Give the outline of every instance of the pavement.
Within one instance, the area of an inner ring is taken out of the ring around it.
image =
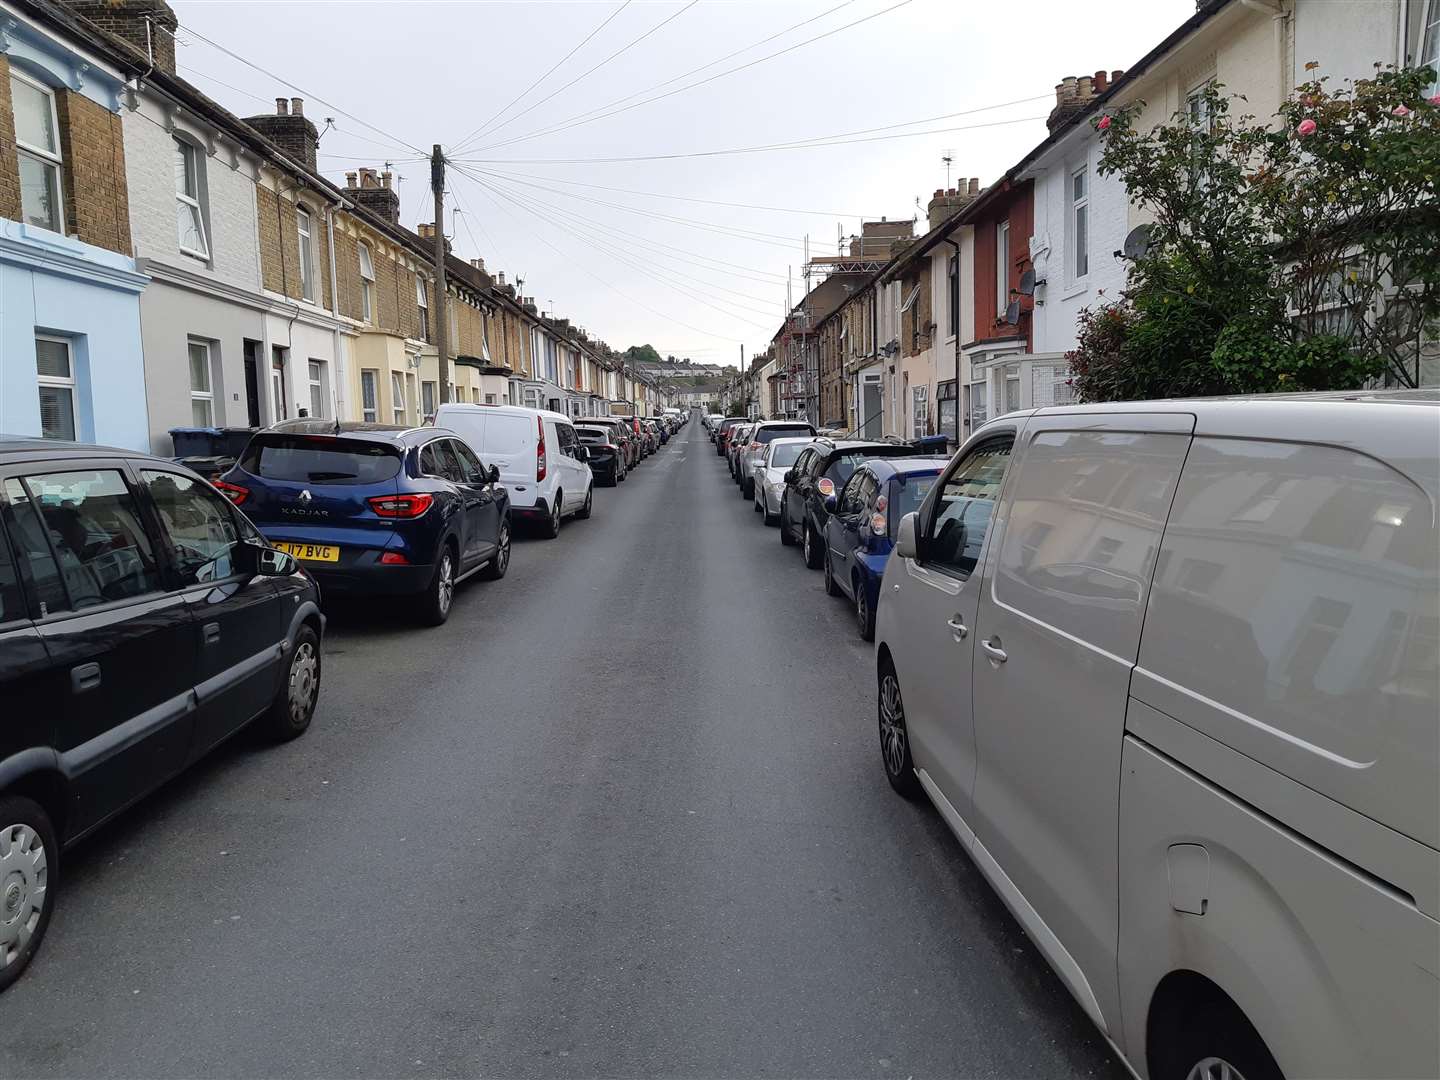
[[[520,539],[503,582],[466,582],[446,626],[420,630],[392,611],[347,610],[331,616],[319,710],[306,737],[276,748],[239,737],[65,856],[62,896],[40,957],[0,1001],[0,1076],[229,1077],[468,1076],[521,1077],[1120,1077],[1127,1075],[932,809],[892,794],[879,761],[871,648],[859,640],[849,612],[753,512],[695,420],[616,489],[598,489],[592,521],[567,521],[558,540]]]

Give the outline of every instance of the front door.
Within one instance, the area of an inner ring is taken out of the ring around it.
[[[247,422],[250,427],[261,427],[259,356],[259,343],[246,339],[244,343],[244,371],[247,412]]]
[[[86,830],[181,770],[193,735],[196,650],[193,624],[183,596],[166,587],[154,537],[145,527],[128,473],[111,460],[88,465],[76,460],[56,470],[8,476],[4,482],[10,537],[51,663],[62,673],[63,694],[51,704],[56,716],[55,746],[72,794],[69,835]]]
[[[915,761],[969,825],[976,764],[975,724],[971,707],[972,662],[984,552],[988,529],[1006,474],[1015,432],[1009,429],[976,446],[942,475],[933,498],[922,507],[916,530],[917,559],[903,561],[904,640],[891,650],[898,668]]]
[[[869,439],[879,439],[883,433],[882,399],[879,375],[871,377],[867,376],[862,384],[861,420],[862,426],[861,437]]]
[[[275,587],[269,579],[239,572],[235,554],[245,535],[259,539],[250,526],[238,517],[230,503],[202,483],[169,470],[141,469],[140,476],[161,534],[167,542],[173,573],[193,616],[198,655],[196,732],[189,759],[198,757],[263,711],[273,701],[281,678],[282,644],[286,629]]]
[[[1157,550],[1195,422],[1186,414],[1054,415],[1032,418],[1017,441],[1013,475],[1006,486],[972,634],[975,644],[972,693],[978,766],[973,797],[977,857],[992,857],[1032,908],[1039,922],[1037,942],[1098,1025],[1116,1035],[1117,832],[1121,754],[1127,697]]]
[[[287,370],[288,350],[280,346],[273,346],[271,369],[272,406],[275,421],[288,419],[290,414],[287,391]]]

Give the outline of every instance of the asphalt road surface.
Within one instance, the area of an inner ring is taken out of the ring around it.
[[[273,749],[239,738],[66,856],[63,895],[39,959],[0,1000],[0,1076],[1040,1077],[1125,1075],[1100,1038],[930,807],[906,803],[889,790],[878,758],[871,651],[858,640],[848,611],[741,499],[697,421],[617,488],[597,490],[593,520],[566,523],[559,539],[518,541],[506,580],[462,585],[448,625],[424,631],[385,611],[332,614],[319,713],[304,739]]]

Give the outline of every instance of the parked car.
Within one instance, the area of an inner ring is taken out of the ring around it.
[[[1439,394],[1423,391],[1079,406],[1004,415],[979,428],[940,477],[918,513],[902,518],[878,613],[876,665],[882,762],[892,786],[909,797],[924,791],[1089,1016],[1137,1071],[1157,1080],[1205,1076],[1432,1076],[1440,1057],[1440,989],[1433,958],[1440,954],[1439,686],[1440,542]]]
[[[318,699],[324,626],[316,585],[294,558],[269,546],[247,518],[193,471],[170,461],[140,453],[45,440],[0,439],[0,780],[0,990],[17,980],[41,946],[62,883],[60,853],[248,724],[279,741],[307,731]]]
[[[860,464],[840,492],[824,499],[828,513],[822,553],[826,592],[832,596],[847,596],[854,605],[858,631],[863,641],[873,640],[880,585],[893,545],[893,539],[902,516],[917,509],[949,459],[942,457],[921,456],[904,458],[874,458]]]
[[[655,420],[646,418],[641,420],[640,422],[649,440],[652,453],[658,451],[663,442],[660,429]]]
[[[754,509],[763,514],[763,521],[766,526],[777,523],[785,487],[785,475],[797,460],[801,452],[812,443],[813,439],[807,437],[793,438],[775,438],[765,446],[761,460],[754,466]]]
[[[446,403],[437,410],[436,424],[457,431],[484,461],[499,468],[500,482],[508,492],[511,516],[516,520],[533,522],[549,539],[558,536],[564,517],[590,518],[593,507],[593,477],[588,464],[588,452],[580,443],[570,419],[559,413],[517,406]]]
[[[255,434],[237,464],[215,485],[249,515],[271,543],[301,560],[326,594],[409,598],[423,622],[437,626],[449,617],[456,584],[477,573],[494,580],[504,576],[510,559],[511,528],[508,498],[495,465],[486,465],[456,432],[440,427],[412,429],[368,423],[297,419]]]
[[[716,429],[716,440],[717,454],[723,458],[726,454],[728,437],[734,426],[749,422],[747,417],[728,417],[721,420]]]
[[[587,422],[579,422],[574,426],[581,445],[588,451],[592,473],[598,481],[613,487],[626,478],[626,449],[621,445],[617,426],[613,425]]]
[[[752,473],[756,462],[762,457],[765,446],[774,439],[784,437],[814,436],[814,430],[808,423],[796,421],[761,421],[752,426],[745,436],[745,442],[738,448],[736,456],[737,463],[736,470],[740,488],[740,494],[743,499],[751,500],[755,499],[755,486]]]
[[[786,485],[780,510],[780,536],[782,545],[790,546],[800,542],[806,566],[812,569],[820,569],[823,561],[823,539],[829,512],[825,506],[825,499],[842,489],[860,463],[871,458],[918,456],[917,448],[897,442],[816,438],[786,474]]]
[[[754,422],[749,422],[736,426],[731,430],[726,452],[727,464],[732,480],[739,484],[738,466],[741,451],[748,443],[749,435],[755,426]]]
[[[610,434],[610,441],[622,449],[623,470],[626,474],[638,464],[640,459],[640,448],[627,419],[622,417],[592,417],[579,422],[594,427],[604,427]]]

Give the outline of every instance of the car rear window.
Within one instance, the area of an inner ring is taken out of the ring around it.
[[[316,484],[367,485],[390,480],[400,471],[401,459],[398,448],[386,444],[348,440],[325,436],[262,435],[252,438],[241,461],[241,467],[251,474],[265,479]]]
[[[581,442],[590,443],[604,443],[609,441],[609,435],[607,431],[599,429],[581,426],[577,426],[575,430]]]
[[[774,447],[770,452],[769,467],[774,468],[787,468],[795,463],[800,454],[805,448],[806,444],[797,442]]]
[[[830,478],[838,491],[846,483],[859,465],[867,459],[905,455],[915,453],[912,448],[900,446],[890,447],[882,447],[860,448],[838,452],[825,470],[824,475]]]
[[[767,444],[775,439],[785,437],[793,437],[814,434],[809,425],[791,425],[787,426],[763,427],[751,435],[752,441]]]

